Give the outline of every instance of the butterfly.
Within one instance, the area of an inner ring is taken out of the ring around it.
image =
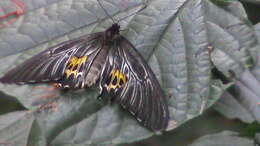
[[[154,131],[166,130],[169,120],[169,111],[166,99],[155,75],[149,66],[133,45],[124,37],[120,33],[120,25],[115,23],[105,31],[85,35],[75,39],[63,42],[55,46],[49,48],[32,57],[8,72],[2,77],[0,78],[0,82],[8,84],[14,83],[19,84],[53,83],[57,85],[62,89],[79,89],[91,87],[97,85],[100,89],[100,95],[105,91],[110,95],[111,101],[119,104],[133,115],[144,126]]]

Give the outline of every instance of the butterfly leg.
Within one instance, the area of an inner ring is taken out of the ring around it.
[[[102,100],[102,98],[104,94],[104,90],[102,86],[100,84],[99,89],[100,89],[99,94],[97,97],[98,100]]]
[[[100,86],[99,89],[100,87],[100,91],[98,96],[97,97],[98,100],[105,100],[105,102],[107,102],[111,104],[111,102],[112,104],[114,100],[113,99],[115,98],[111,98],[113,97],[107,94],[105,94],[109,92],[107,89],[107,85],[104,85],[105,87]]]

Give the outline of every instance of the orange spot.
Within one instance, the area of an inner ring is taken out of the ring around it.
[[[61,88],[63,86],[59,83],[55,83],[51,85],[55,88]]]

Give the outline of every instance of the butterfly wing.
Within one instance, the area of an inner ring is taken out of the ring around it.
[[[169,119],[169,113],[167,104],[161,88],[154,74],[151,69],[142,57],[128,40],[121,36],[115,43],[114,48],[111,48],[105,65],[106,69],[105,69],[103,74],[108,76],[101,79],[103,80],[102,84],[111,95],[112,93],[112,100],[122,105],[126,109],[134,115],[140,123],[141,122],[144,126],[156,131],[161,130],[165,130],[167,127]]]
[[[102,32],[83,36],[69,41],[64,42],[53,47],[47,49],[31,58],[8,72],[2,77],[0,78],[0,82],[5,83],[14,83],[18,84],[29,83],[43,83],[48,82],[61,83],[64,87],[79,88],[84,86],[84,79],[86,76],[86,72],[90,69],[91,65],[95,59],[94,59],[100,51],[102,47],[100,42],[103,34]]]

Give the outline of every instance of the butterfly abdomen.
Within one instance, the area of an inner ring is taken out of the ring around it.
[[[87,74],[86,75],[85,80],[85,84],[89,87],[95,84],[96,84],[96,83],[100,76],[102,70],[105,63],[108,51],[105,47],[104,49],[101,49],[97,56],[95,58],[91,65],[91,66]]]

